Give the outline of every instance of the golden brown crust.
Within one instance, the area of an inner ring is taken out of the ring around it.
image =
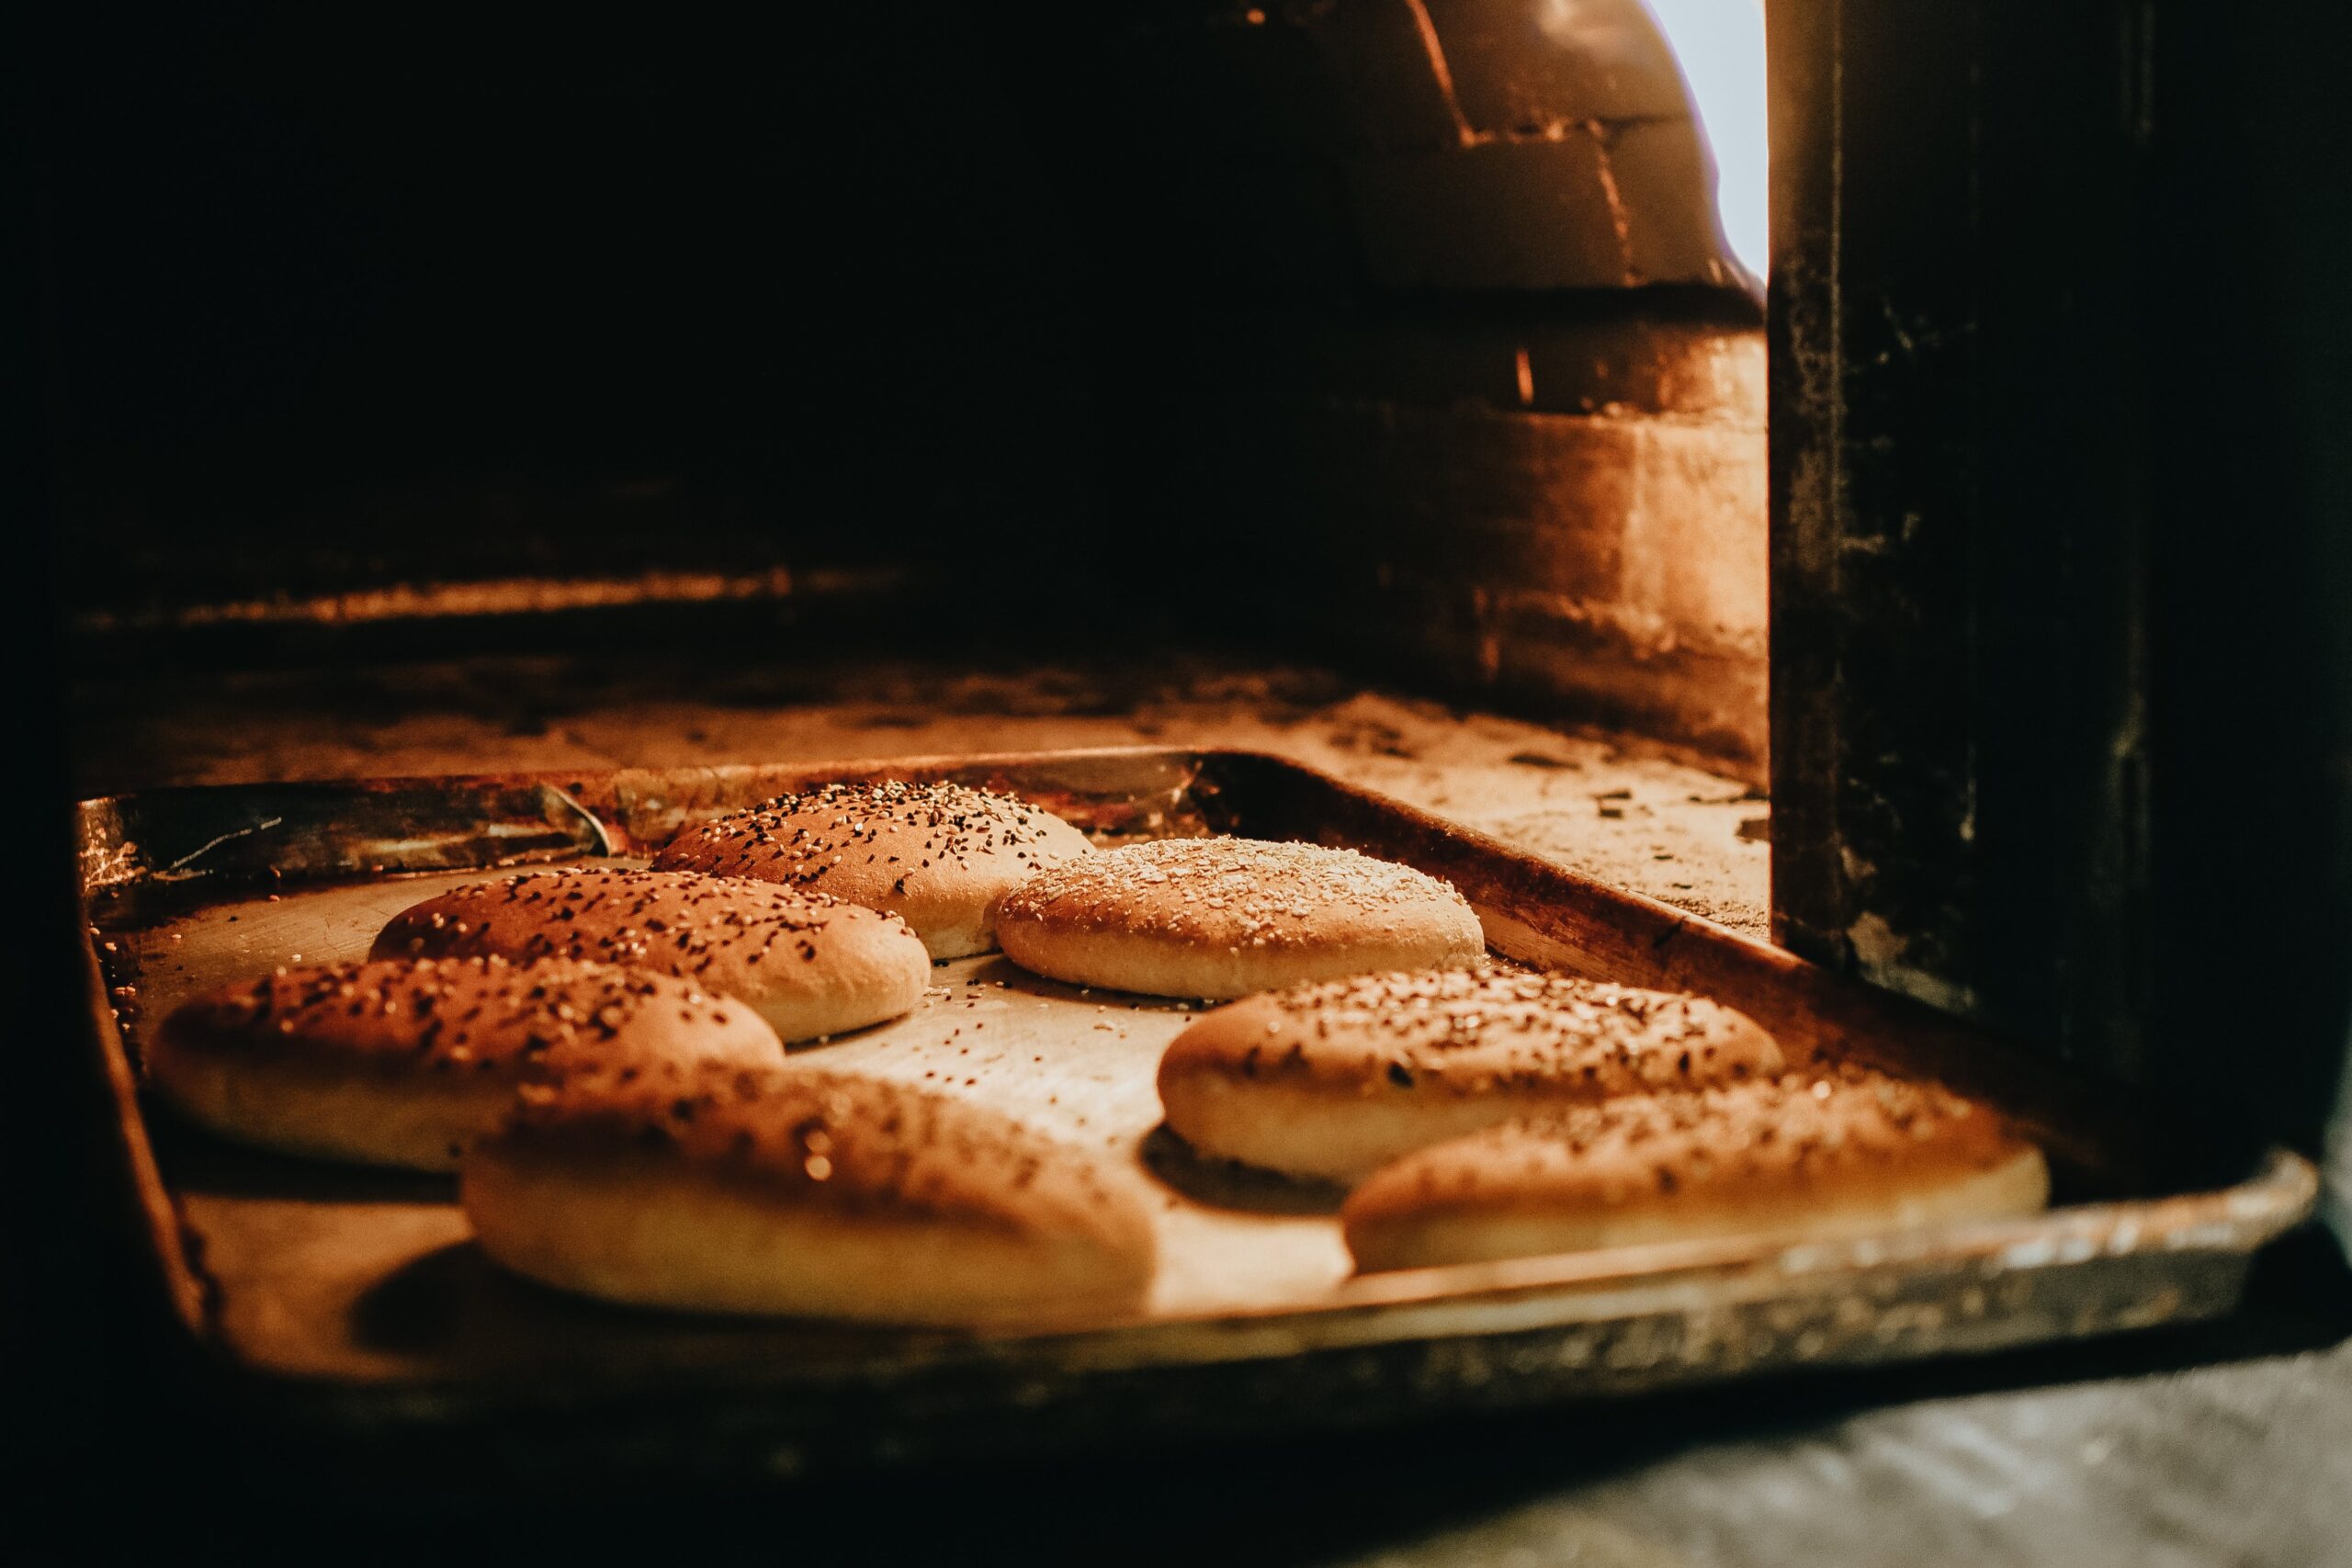
[[[1173,1040],[1160,1063],[1159,1087],[1169,1126],[1201,1154],[1303,1176],[1350,1181],[1419,1147],[1505,1121],[1622,1095],[1682,1090],[1775,1075],[1784,1064],[1772,1038],[1744,1015],[1702,998],[1483,965],[1476,968],[1368,975],[1254,996],[1210,1012]]]
[[[995,947],[994,916],[998,900],[1036,869],[1091,852],[1086,836],[1056,816],[1012,795],[955,784],[879,781],[832,784],[785,795],[684,830],[655,857],[654,867],[760,879],[826,894],[848,902],[902,915],[935,960],[987,952]]]
[[[451,890],[405,910],[386,926],[374,943],[374,957],[499,955],[519,964],[555,956],[626,964],[670,974],[752,1005],[788,1041],[835,1034],[903,1014],[916,1007],[930,982],[929,960],[921,944],[896,917],[769,884],[684,872],[570,868],[530,872]]]
[[[1484,953],[1476,913],[1452,886],[1406,866],[1346,851],[1305,844],[1231,839],[1156,840],[1106,851],[1042,871],[1006,897],[999,909],[998,937],[1008,957],[1034,972],[1069,983],[1178,997],[1220,998],[1360,972],[1470,964]]]
[[[2036,1212],[2047,1202],[2047,1172],[2041,1155],[1989,1110],[1948,1093],[1855,1068],[1691,1093],[1621,1099],[1538,1120],[1509,1123],[1419,1151],[1380,1170],[1350,1194],[1341,1215],[1351,1251],[1365,1271],[1715,1235],[1834,1236],[1946,1219],[1995,1217]]]
[[[673,977],[603,964],[559,961],[524,966],[480,959],[399,960],[289,968],[186,1002],[166,1019],[146,1054],[152,1084],[190,1119],[236,1140],[298,1155],[434,1170],[454,1169],[464,1145],[500,1121],[518,1084],[534,1081],[572,1062],[621,1061],[641,1064],[709,1057],[744,1067],[781,1065],[785,1053],[773,1030],[752,1010]]]
[[[776,1071],[588,1071],[526,1089],[508,1125],[479,1146],[465,1170],[464,1201],[486,1250],[511,1269],[562,1288],[649,1306],[926,1323],[964,1323],[1126,1310],[1150,1281],[1154,1240],[1146,1204],[1131,1179],[1082,1152],[1056,1143],[996,1112],[908,1085],[797,1067]]]

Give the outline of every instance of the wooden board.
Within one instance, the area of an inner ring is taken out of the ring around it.
[[[1790,1043],[1957,1078],[2030,1121],[2059,1153],[2064,1208],[2041,1218],[1791,1247],[1730,1239],[1353,1279],[1333,1218],[1339,1193],[1197,1165],[1160,1132],[1151,1074],[1188,1007],[1049,984],[991,956],[939,965],[924,1005],[908,1019],[812,1049],[829,1062],[965,1094],[1136,1162],[1159,1183],[1162,1274],[1141,1316],[1043,1335],[970,1335],[661,1316],[564,1298],[499,1274],[471,1246],[447,1179],[339,1171],[235,1149],[176,1126],[130,1095],[138,1025],[191,992],[281,964],[356,956],[391,912],[473,874],[451,861],[564,858],[656,842],[684,822],[805,781],[862,770],[691,770],[567,778],[173,792],[92,806],[85,816],[97,949],[118,994],[106,1023],[124,1101],[125,1156],[148,1175],[161,1271],[232,1392],[340,1432],[465,1428],[492,1438],[562,1412],[562,1424],[507,1461],[545,1466],[658,1450],[663,1462],[786,1468],[916,1449],[1069,1439],[1111,1424],[1195,1430],[1638,1390],[1792,1365],[1894,1359],[2145,1325],[2225,1311],[2253,1248],[2308,1212],[2312,1171],[2292,1155],[2191,1148],[2156,1168],[2140,1156],[2148,1129],[2101,1096],[1998,1045],[1762,947],[1283,761],[1240,754],[1136,751],[890,764],[892,776],[956,776],[1015,787],[1110,839],[1222,829],[1350,844],[1452,877],[1477,905],[1496,951],[1523,961],[1712,993],[1753,1011]]]

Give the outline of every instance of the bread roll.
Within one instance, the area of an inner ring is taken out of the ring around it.
[[[1303,1177],[1351,1181],[1413,1150],[1502,1122],[1621,1095],[1701,1088],[1777,1074],[1783,1061],[1771,1037],[1742,1014],[1702,998],[1481,965],[1478,969],[1376,974],[1262,994],[1217,1009],[1175,1037],[1159,1064],[1159,1087],[1168,1125],[1198,1153]]]
[[[1944,1221],[2016,1216],[2041,1211],[2048,1200],[2044,1158],[1991,1111],[1941,1090],[1855,1071],[1845,1075],[1782,1078],[1690,1094],[1623,1099],[1540,1120],[1506,1124],[1419,1151],[1378,1171],[1349,1196],[1341,1213],[1347,1241],[1360,1269],[1370,1271],[1736,1235],[1792,1240],[1834,1237]]]
[[[569,1063],[608,1060],[641,1064],[708,1058],[735,1066],[778,1066],[786,1058],[776,1033],[748,1007],[718,998],[677,978],[601,964],[560,961],[517,968],[500,959],[400,960],[291,968],[187,1002],[167,1017],[145,1055],[152,1085],[187,1118],[239,1142],[305,1156],[429,1170],[455,1169],[464,1147],[504,1115],[516,1088]]]
[[[1026,969],[1062,982],[1174,997],[1222,999],[1275,987],[1367,972],[1467,964],[1483,954],[1483,937],[1476,915],[1452,886],[1408,867],[1337,848],[1234,839],[1162,840],[1098,852],[1042,871],[1006,897],[999,910],[998,935],[1006,955]]]
[[[760,806],[684,829],[654,858],[654,866],[779,882],[902,916],[935,960],[984,953],[995,947],[995,907],[1001,897],[1037,868],[1086,853],[1092,847],[1083,834],[1056,816],[1011,795],[955,784],[887,781],[833,784],[777,797]]]
[[[486,1253],[510,1269],[558,1288],[626,1303],[679,1309],[944,1325],[1091,1319],[1133,1310],[1150,1280],[1155,1247],[1144,1198],[1119,1172],[989,1110],[903,1084],[790,1067],[781,1072],[587,1073],[526,1092],[510,1124],[478,1146],[462,1174],[462,1200]]]
[[[680,872],[558,868],[460,887],[426,900],[393,918],[373,944],[376,957],[497,955],[519,964],[553,956],[623,964],[674,975],[708,990],[740,998],[759,1012],[786,1042],[831,1035],[904,1014],[918,1005],[930,982],[930,964],[920,942],[894,917],[772,885]]]

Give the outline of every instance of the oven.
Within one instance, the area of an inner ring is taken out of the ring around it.
[[[2318,1162],[2335,1218],[2332,1131],[2352,1026],[2352,534],[2342,525],[2346,311],[2332,288],[2347,228],[2329,73],[2344,25],[2278,6],[2216,24],[2161,0],[2050,8],[1787,0],[1175,0],[1133,6],[841,8],[725,27],[329,17],[277,6],[50,20],[29,99],[41,284],[24,339],[40,378],[36,514],[19,602],[33,775],[55,800],[392,775],[610,773],[1136,746],[1281,752],[1802,961],[1902,1016]],[[42,906],[60,942],[87,887],[61,855]],[[89,852],[92,819],[49,813],[42,845]],[[127,1327],[47,1323],[98,1359]]]

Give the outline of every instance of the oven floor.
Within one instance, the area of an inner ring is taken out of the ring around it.
[[[262,675],[146,671],[123,679],[86,679],[75,695],[77,781],[85,796],[155,785],[398,774],[810,761],[1127,744],[1236,746],[1280,752],[1480,829],[1531,852],[1755,935],[1767,929],[1769,807],[1747,782],[1656,746],[1606,734],[1566,734],[1519,720],[1373,690],[1322,671],[1160,655],[1088,666],[1024,664],[979,671],[908,660],[714,673],[707,665],[598,662],[574,658],[503,658]]]

